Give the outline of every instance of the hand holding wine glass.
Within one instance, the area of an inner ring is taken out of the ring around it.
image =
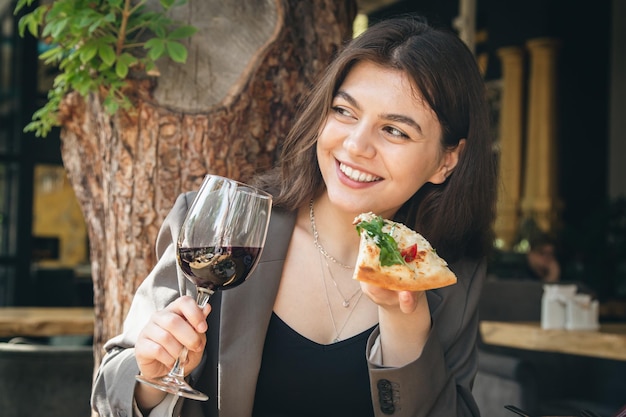
[[[187,278],[194,283],[197,289],[196,304],[203,309],[210,297],[215,291],[233,288],[244,282],[256,266],[265,242],[271,209],[272,200],[271,195],[245,184],[229,179],[213,175],[207,175],[187,214],[182,226],[177,243],[177,259],[180,267]],[[188,349],[184,348],[172,369],[168,374],[158,378],[146,378],[140,375],[136,377],[139,381],[164,391],[188,398],[203,400],[209,399],[206,395],[190,387],[184,380],[184,366],[187,359]]]

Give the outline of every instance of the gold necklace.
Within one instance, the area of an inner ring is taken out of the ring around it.
[[[322,263],[322,259],[320,255],[320,266],[322,274],[322,279],[325,293],[326,301],[327,306],[333,327],[336,336],[332,341],[332,343],[336,343],[340,341],[340,336],[347,324],[352,314],[356,308],[361,298],[362,298],[363,292],[359,291],[358,290],[359,294],[357,299],[353,306],[350,310],[342,326],[338,329],[332,309],[328,293],[328,290]]]
[[[341,305],[345,308],[349,307],[351,302],[361,290],[360,285],[353,294],[347,298],[345,297],[343,293],[340,289],[338,285],[338,284],[334,278],[331,268],[328,262],[325,262],[330,278],[343,301]]]
[[[345,269],[351,269],[355,267],[353,266],[347,265],[340,262],[326,251],[323,247],[319,242],[319,236],[316,225],[313,204],[313,199],[310,199],[309,210],[311,227],[314,239],[314,243],[317,248],[322,255],[327,259],[340,266]]]

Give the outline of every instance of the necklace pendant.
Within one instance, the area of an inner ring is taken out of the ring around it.
[[[348,308],[350,305],[350,301],[348,300],[349,301],[344,300],[342,304],[342,305],[344,308]]]
[[[334,338],[332,342],[335,343],[339,342],[339,338],[335,338],[335,340]]]

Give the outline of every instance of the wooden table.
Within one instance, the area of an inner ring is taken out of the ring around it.
[[[540,323],[481,321],[480,326],[481,335],[484,343],[488,344],[528,350],[556,352],[615,360],[626,361],[626,323],[613,323],[601,324],[600,329],[596,331],[566,330],[546,330],[541,328]]]
[[[94,308],[72,307],[0,307],[0,337],[27,336],[41,336],[45,337],[49,336],[66,335],[92,335],[94,328]]]

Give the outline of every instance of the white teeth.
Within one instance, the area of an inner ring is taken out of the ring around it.
[[[340,170],[347,176],[351,179],[355,181],[364,182],[372,182],[380,179],[380,177],[376,177],[370,174],[367,174],[360,171],[354,169],[342,163],[340,165]]]

